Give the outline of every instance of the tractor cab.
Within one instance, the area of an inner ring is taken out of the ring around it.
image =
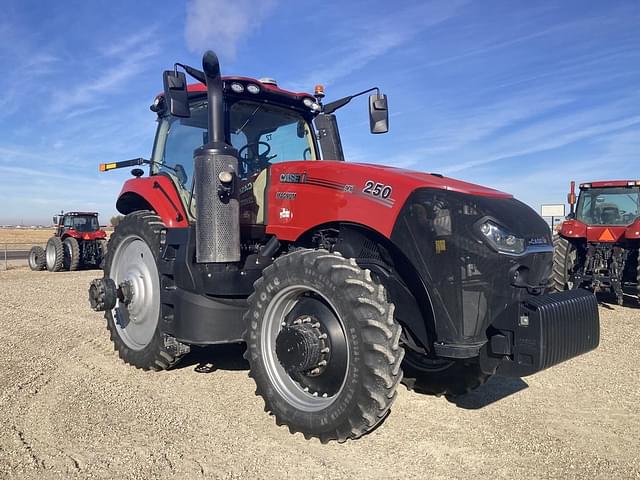
[[[94,212],[69,212],[65,213],[61,212],[61,215],[53,217],[53,222],[57,227],[57,231],[56,235],[62,237],[65,232],[90,233],[96,232],[100,230],[100,227],[98,219],[98,214]]]
[[[275,163],[297,160],[315,161],[321,158],[312,122],[316,112],[309,106],[318,105],[310,94],[287,92],[279,88],[272,79],[255,80],[228,76],[223,82],[225,105],[225,141],[238,152],[238,185],[240,201],[240,219],[242,223],[261,224],[265,221],[263,207],[268,167]],[[158,126],[151,161],[151,175],[161,174],[169,176],[177,187],[190,219],[196,218],[196,200],[193,186],[193,152],[200,146],[208,143],[208,106],[205,87],[201,83],[187,86],[188,100],[188,116],[174,116],[165,106],[164,94],[157,96],[152,107],[158,114]]]
[[[636,182],[628,182],[633,185],[615,186],[593,186],[589,184],[581,184],[580,193],[577,204],[576,219],[588,225],[606,225],[610,226],[629,225],[635,221],[640,215],[640,185],[635,185]]]

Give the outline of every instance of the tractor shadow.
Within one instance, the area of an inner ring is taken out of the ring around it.
[[[625,289],[623,300],[623,305],[619,305],[618,306],[616,296],[608,292],[600,292],[595,296],[597,297],[599,306],[605,309],[610,310],[615,310],[622,307],[633,309],[640,309],[640,303],[635,293],[628,293],[632,290],[628,289]]]
[[[461,396],[453,397],[446,397],[448,401],[463,409],[472,410],[480,409],[506,398],[529,387],[528,384],[520,378],[514,378],[494,375],[483,385],[477,389]]]
[[[224,344],[204,347],[192,347],[191,352],[184,356],[171,370],[177,370],[186,368],[190,368],[199,373],[212,373],[219,370],[238,371],[249,370],[249,364],[243,357],[245,349],[244,344]]]

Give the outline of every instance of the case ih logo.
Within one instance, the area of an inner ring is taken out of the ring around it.
[[[305,183],[306,181],[306,174],[302,173],[303,174],[297,173],[284,173],[280,175],[280,182],[283,183]]]
[[[542,237],[536,237],[529,239],[528,245],[532,246],[545,245],[548,245],[548,242],[546,238]]]

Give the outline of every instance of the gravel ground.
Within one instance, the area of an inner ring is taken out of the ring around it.
[[[601,306],[602,340],[598,350],[523,380],[494,377],[482,388],[452,403],[443,398],[415,394],[401,387],[391,415],[381,427],[359,441],[325,445],[293,435],[263,412],[263,403],[254,393],[239,346],[200,350],[169,372],[145,373],[124,365],[113,352],[101,315],[90,311],[86,297],[87,284],[99,272],[47,273],[18,269],[0,272],[0,341],[3,364],[0,373],[0,478],[328,478],[562,478],[640,478],[640,332],[640,309],[607,305]],[[214,369],[197,369],[199,363],[212,363]]]

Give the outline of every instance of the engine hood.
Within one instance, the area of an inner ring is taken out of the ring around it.
[[[512,198],[512,195],[498,190],[444,176],[436,173],[429,173],[381,165],[362,163],[349,163],[337,162],[349,167],[366,169],[371,175],[377,174],[390,180],[395,180],[406,185],[406,188],[412,191],[419,188],[433,188],[446,190],[461,193],[498,198]]]

